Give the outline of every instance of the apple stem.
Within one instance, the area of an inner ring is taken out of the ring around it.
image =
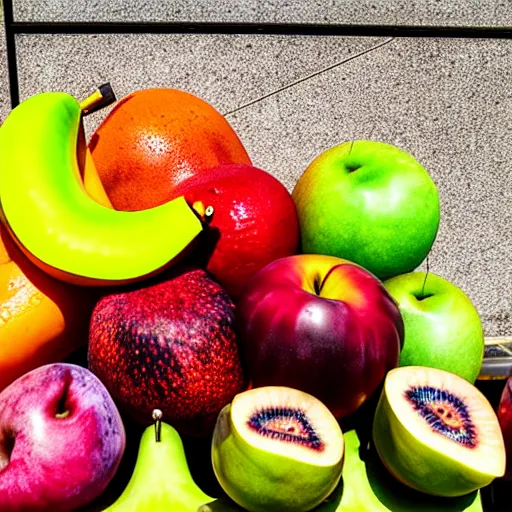
[[[161,426],[163,414],[161,410],[157,409],[154,409],[152,413],[152,417],[155,423],[155,441],[160,443],[161,439]]]

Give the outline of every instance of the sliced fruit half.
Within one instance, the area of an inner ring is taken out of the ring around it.
[[[476,387],[454,374],[441,370],[423,367],[412,366],[393,370],[388,373],[375,415],[373,427],[373,440],[382,462],[395,477],[410,487],[424,493],[440,496],[461,496],[490,484],[495,478],[503,476],[505,469],[505,448],[496,413],[486,398]]]
[[[270,386],[253,389],[239,394],[219,414],[212,442],[212,460],[215,473],[225,492],[239,505],[252,512],[266,511],[293,512],[309,511],[322,502],[334,489],[340,480],[343,462],[344,446],[343,434],[338,423],[326,406],[313,396],[291,388]]]

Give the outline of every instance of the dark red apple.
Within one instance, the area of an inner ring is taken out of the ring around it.
[[[507,455],[507,467],[505,477],[508,480],[512,480],[512,376],[507,379],[501,396],[498,411],[498,417],[504,439]]]
[[[190,205],[200,201],[205,206],[212,206],[214,210],[209,229],[205,231],[201,249],[207,269],[233,297],[237,298],[250,278],[259,270],[276,259],[295,254],[298,246],[299,230],[296,209],[290,194],[281,182],[268,173],[251,165],[233,164],[220,166],[185,181],[174,188],[173,197],[184,195]]]
[[[253,387],[272,385],[287,386],[308,392],[322,401],[338,419],[355,412],[378,388],[388,371],[397,366],[404,335],[404,325],[397,306],[380,281],[363,268],[351,262],[334,257],[318,255],[296,255],[275,261],[257,273],[250,281],[237,306],[237,323],[240,333],[240,347]]]
[[[102,381],[122,411],[141,423],[152,423],[152,411],[157,408],[163,411],[163,420],[171,424],[183,434],[203,436],[212,432],[218,412],[244,389],[245,382],[238,351],[235,330],[235,307],[227,292],[201,269],[182,269],[173,271],[167,280],[130,291],[112,294],[101,299],[93,311],[89,336],[89,367]]]

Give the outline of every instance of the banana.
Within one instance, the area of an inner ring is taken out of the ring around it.
[[[137,281],[157,273],[170,265],[191,243],[203,229],[201,220],[182,197],[148,210],[132,212],[117,211],[109,208],[105,195],[94,199],[86,192],[82,179],[83,173],[81,159],[77,149],[82,131],[82,108],[74,96],[60,92],[45,92],[28,98],[12,110],[0,129],[0,215],[7,229],[20,248],[34,264],[55,278],[74,284],[89,286],[100,286]]]

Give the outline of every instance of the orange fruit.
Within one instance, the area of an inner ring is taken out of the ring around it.
[[[174,187],[185,180],[220,165],[233,163],[252,164],[239,138],[227,121],[214,107],[194,95],[175,89],[145,89],[133,93],[121,99],[91,137],[89,147],[100,178],[114,209],[130,211],[150,208],[167,202],[170,198]]]
[[[31,263],[12,240],[4,226],[0,222],[0,391],[16,379],[29,371],[46,364],[62,361],[81,346],[87,343],[88,326],[92,311],[99,294],[89,289],[72,286],[52,278]]]

